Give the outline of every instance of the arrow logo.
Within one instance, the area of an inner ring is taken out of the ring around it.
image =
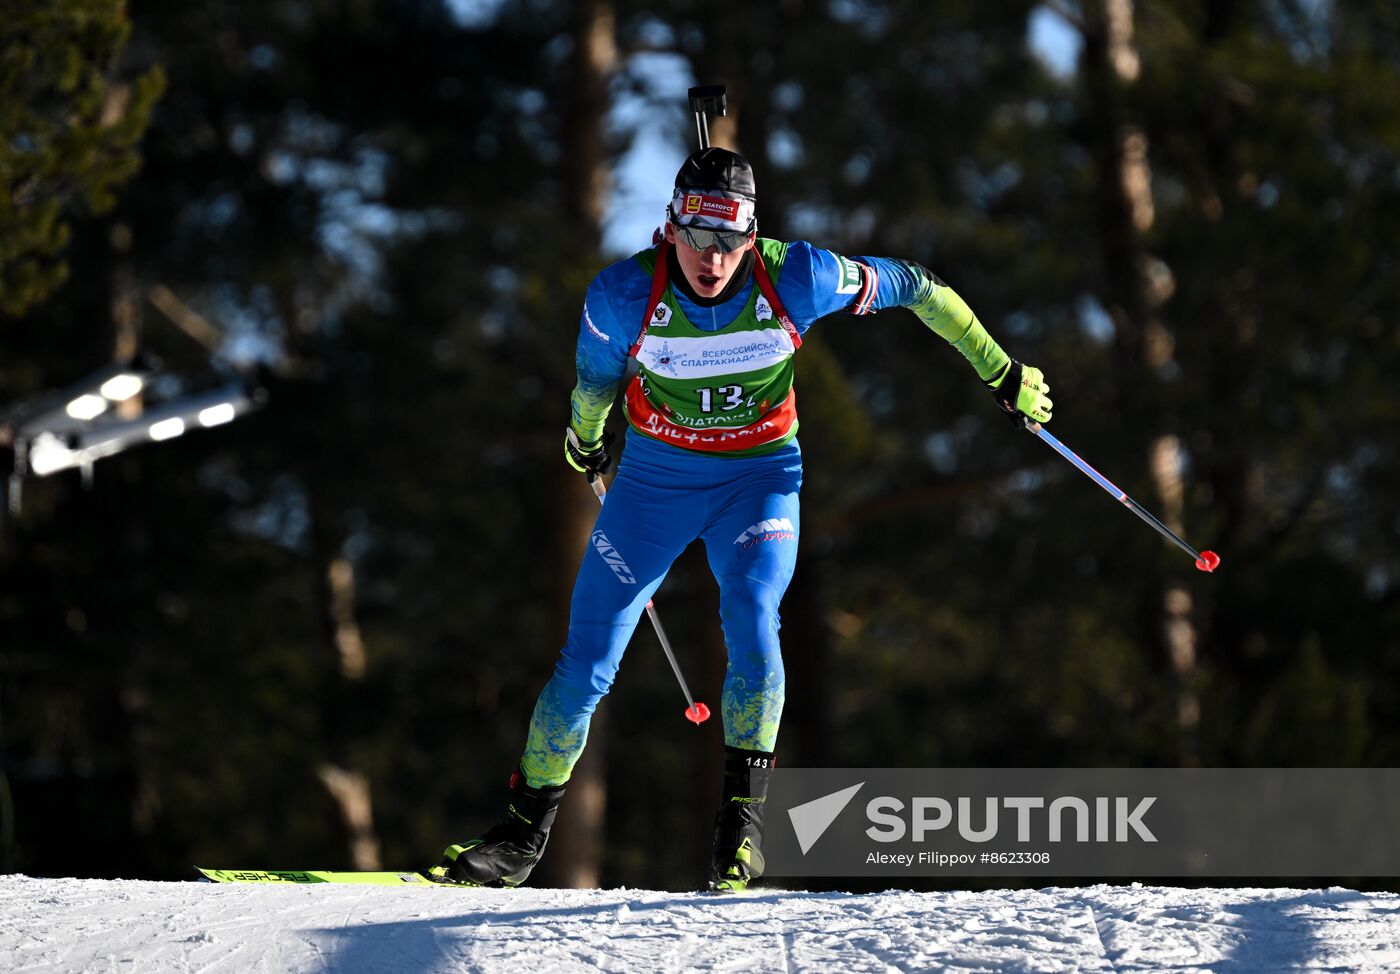
[[[803,855],[816,843],[865,783],[865,781],[791,808],[788,812]]]

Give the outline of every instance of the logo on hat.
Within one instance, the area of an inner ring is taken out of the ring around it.
[[[685,215],[695,215],[714,218],[732,223],[738,222],[742,207],[741,201],[717,197],[687,193],[684,198],[683,211]]]

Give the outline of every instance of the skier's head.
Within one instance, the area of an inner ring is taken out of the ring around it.
[[[701,297],[714,297],[723,291],[756,238],[756,192],[752,168],[743,157],[729,150],[713,147],[696,152],[687,159],[678,172],[665,230],[665,239],[675,246],[678,261],[691,286]]]

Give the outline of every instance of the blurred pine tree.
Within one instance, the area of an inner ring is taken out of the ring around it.
[[[16,317],[54,292],[70,274],[65,257],[75,218],[106,213],[115,206],[117,190],[137,173],[141,161],[138,146],[166,80],[158,67],[131,78],[122,78],[117,68],[131,29],[123,0],[11,0],[0,20],[0,229],[0,312]]]

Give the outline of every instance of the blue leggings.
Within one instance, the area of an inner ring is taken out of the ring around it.
[[[720,586],[720,611],[728,657],[721,707],[726,745],[773,752],[784,699],[784,672],[779,643],[779,604],[792,576],[796,560],[802,464],[796,440],[771,454],[748,458],[713,456],[675,448],[629,430],[626,452],[592,533],[573,591],[567,642],[534,710],[521,767],[531,787],[564,784],[583,750],[593,710],[612,685],[625,650],[647,604],[677,557],[695,538],[704,540],[711,569]]]

